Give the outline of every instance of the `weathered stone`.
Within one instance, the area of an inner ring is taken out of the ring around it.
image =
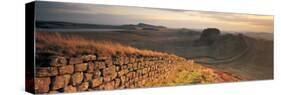
[[[76,87],[73,87],[72,85],[68,85],[70,86],[66,86],[63,90],[65,90],[63,91],[67,93],[72,92],[76,92],[77,91]]]
[[[80,64],[75,64],[75,72],[78,72],[87,70],[88,63],[87,65],[87,63],[84,63]]]
[[[49,90],[49,84],[51,83],[51,79],[48,77],[44,77],[46,78],[35,78],[35,82],[34,80],[35,84],[35,93],[47,93]]]
[[[102,84],[97,87],[93,89],[97,90],[104,90],[104,84]]]
[[[50,76],[54,76],[58,74],[58,71],[56,67],[37,67],[35,72],[37,77],[43,77]]]
[[[128,68],[133,68],[133,64],[128,64]]]
[[[89,73],[84,73],[84,80],[85,82],[88,81],[92,80],[93,74]]]
[[[111,62],[115,65],[122,65],[123,59],[124,58],[116,56],[112,58],[112,59],[113,62]]]
[[[114,65],[113,64],[112,60],[110,59],[106,60],[105,59],[105,63],[107,67]]]
[[[128,69],[128,65],[122,65],[121,68],[121,70],[125,70]]]
[[[95,78],[97,79],[93,79],[90,83],[91,83],[91,87],[94,88],[102,84],[103,83],[103,79],[101,78]]]
[[[67,65],[65,66],[59,67],[59,74],[72,74],[74,72],[74,68],[73,65]]]
[[[69,64],[79,64],[83,63],[83,62],[82,58],[78,57],[72,57],[71,59],[70,57]]]
[[[138,63],[134,63],[133,66],[134,70],[138,69]]]
[[[95,72],[93,71],[98,70],[98,68],[95,68],[95,64],[93,63],[89,63],[88,66],[87,72],[90,73]]]
[[[139,62],[143,62],[143,58],[137,58],[136,61]]]
[[[103,78],[104,82],[108,82],[111,81],[111,77],[110,76],[107,76],[103,77],[104,79]]]
[[[129,82],[127,82],[124,84],[126,88],[130,88],[130,86]]]
[[[83,72],[77,72],[79,73],[74,73],[71,77],[71,84],[74,86],[78,85],[82,82],[83,78]]]
[[[113,75],[111,74],[116,73],[115,66],[113,66],[103,69],[103,76]]]
[[[93,74],[94,79],[95,78],[99,78],[101,76],[101,72],[99,71],[94,71]]]
[[[103,56],[99,56],[98,55],[97,60],[102,61],[106,60],[110,57]]]
[[[124,85],[126,81],[126,76],[121,76],[120,78],[122,86],[123,85]]]
[[[116,66],[115,69],[116,71],[120,71],[121,69],[121,67],[120,66]]]
[[[121,83],[121,81],[118,77],[116,80],[115,78],[115,83],[114,88],[119,88]]]
[[[113,73],[111,76],[110,74],[111,79],[115,79],[117,76],[117,72]]]
[[[107,66],[105,66],[105,62],[96,61],[94,64],[94,68],[97,69],[103,69]]]
[[[134,63],[135,62],[135,58],[133,57],[129,57],[129,61],[130,63]]]
[[[84,55],[86,56],[82,56],[82,60],[87,62],[91,61],[96,60],[96,56],[94,55]]]
[[[52,86],[52,90],[57,90],[66,86],[67,86],[70,80],[70,75],[63,75],[59,76],[56,76],[53,80]]]
[[[128,64],[129,62],[129,58],[128,57],[124,57],[123,64]]]
[[[62,66],[67,64],[67,62],[66,58],[62,57],[54,56],[52,57],[50,57],[50,64],[49,62],[50,66]]]
[[[106,90],[110,90],[114,89],[114,83],[115,85],[114,81],[110,81],[112,82],[109,82],[104,85],[104,89]]]
[[[128,71],[127,69],[124,70],[122,70],[118,72],[118,77],[120,77],[129,72]]]
[[[76,90],[81,91],[86,91],[88,88],[89,87],[89,83],[88,82],[84,82],[76,88],[78,89]]]
[[[133,72],[129,72],[126,76],[128,77],[126,78],[132,79],[133,77]]]

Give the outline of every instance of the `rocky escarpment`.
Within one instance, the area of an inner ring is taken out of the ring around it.
[[[227,63],[232,61],[236,59],[245,54],[249,49],[248,43],[245,40],[247,37],[241,34],[230,34],[226,33],[224,34],[220,34],[220,30],[219,30],[215,28],[206,28],[208,29],[204,29],[199,39],[194,41],[194,47],[197,47],[202,49],[196,56],[188,57],[197,61],[195,62],[204,63]]]
[[[208,28],[203,30],[201,35],[200,38],[201,39],[195,40],[197,41],[193,44],[196,46],[206,46],[211,45],[216,41],[220,34],[220,30],[216,28]]]

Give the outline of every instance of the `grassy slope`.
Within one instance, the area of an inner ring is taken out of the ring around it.
[[[133,47],[122,45],[117,43],[113,43],[108,41],[99,41],[87,40],[77,36],[62,35],[58,33],[49,33],[37,32],[36,35],[36,42],[37,56],[41,53],[51,53],[59,55],[66,55],[71,56],[79,54],[93,53],[97,52],[106,55],[126,55],[137,54],[147,56],[176,56],[165,53],[148,50],[141,50]],[[193,61],[184,61],[183,64],[177,65],[177,69],[169,73],[169,77],[166,79],[160,79],[157,81],[152,81],[147,83],[146,85],[149,86],[165,86],[185,84],[208,83],[226,82],[233,81],[238,81],[241,79],[233,75],[229,74],[216,70],[203,66],[199,64],[193,63]]]
[[[148,50],[142,50],[134,48],[129,46],[125,46],[121,44],[108,41],[101,41],[87,40],[81,37],[70,35],[62,36],[61,34],[57,33],[49,33],[37,32],[36,35],[36,45],[37,53],[46,52],[70,56],[83,54],[92,53],[92,54],[97,53],[105,55],[127,55],[132,54],[147,55],[156,56],[167,55],[166,53],[154,52],[156,51]]]
[[[175,54],[178,56],[185,57],[205,55],[211,55],[208,54],[210,50],[203,47],[191,47],[194,40],[199,38],[200,34],[192,34],[192,35],[188,32],[179,32],[175,31],[171,32],[153,31],[145,31],[137,32],[139,31],[123,32],[107,32],[64,32],[63,35],[78,35],[90,39],[102,41],[100,40],[109,40],[120,43],[143,49],[155,50]],[[222,70],[240,75],[250,80],[265,79],[273,79],[273,40],[267,40],[248,37],[249,38],[245,40],[249,43],[249,46],[253,47],[249,53],[234,61],[233,62],[210,66],[216,69],[222,69]],[[222,49],[217,49],[220,50]]]

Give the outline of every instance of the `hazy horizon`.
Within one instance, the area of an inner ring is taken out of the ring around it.
[[[185,10],[165,9],[149,8],[137,7],[116,6],[100,5],[92,4],[70,3],[48,2],[37,1],[36,6],[35,14],[36,16],[36,20],[40,21],[59,21],[81,23],[95,24],[112,25],[119,25],[130,24],[145,23],[149,24],[165,26],[171,28],[181,28],[202,29],[211,27],[218,28],[223,31],[244,32],[264,32],[273,33],[274,29],[273,28],[273,16],[265,15],[240,14],[234,13],[211,12],[201,11],[191,11]]]

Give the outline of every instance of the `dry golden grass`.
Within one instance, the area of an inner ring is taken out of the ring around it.
[[[149,56],[159,56],[166,55],[168,54],[149,50],[142,50],[128,46],[123,45],[118,43],[113,43],[110,41],[98,41],[88,40],[78,36],[68,35],[60,35],[62,34],[56,32],[52,33],[36,32],[36,46],[37,52],[42,52],[42,51],[46,52],[62,54],[67,55],[75,55],[91,53],[96,53],[104,55],[134,55],[134,54],[138,55]]]

